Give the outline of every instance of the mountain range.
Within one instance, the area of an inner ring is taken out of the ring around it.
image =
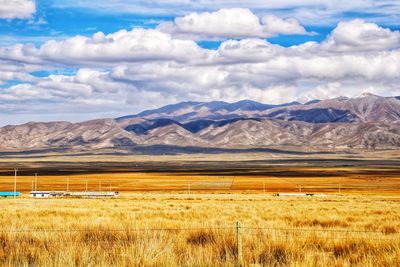
[[[314,100],[304,104],[294,102],[278,105],[264,104],[249,100],[230,103],[221,101],[205,102],[183,102],[113,119],[99,119],[77,123],[65,122],[31,122],[20,125],[10,125],[0,128],[0,151],[30,151],[58,149],[85,151],[92,151],[98,149],[128,149],[132,151],[154,146],[179,147],[195,147],[200,151],[212,148],[229,149],[273,149],[297,151],[311,150],[318,151],[329,151],[359,149],[398,149],[400,145],[400,97],[384,97],[366,93],[354,98],[342,97],[323,100]]]

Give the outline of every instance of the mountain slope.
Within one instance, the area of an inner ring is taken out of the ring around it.
[[[229,103],[221,101],[205,102],[182,102],[177,104],[169,105],[157,109],[144,111],[135,115],[131,115],[120,117],[116,119],[120,123],[127,120],[135,118],[142,118],[152,120],[161,118],[174,120],[178,122],[186,122],[194,120],[206,119],[216,120],[240,118],[257,116],[262,112],[270,109],[291,106],[301,104],[297,102],[288,103],[277,105],[264,104],[249,100],[244,100],[233,103]]]
[[[352,119],[362,122],[385,122],[400,121],[400,100],[396,97],[383,97],[366,93],[358,97],[352,98],[342,97],[333,99],[323,100],[312,104],[295,106],[286,108],[289,110],[300,110],[323,109],[332,109],[346,111],[350,116],[355,117]]]
[[[252,101],[240,101],[232,104],[224,102],[187,102],[166,106],[158,109],[116,119],[99,119],[79,123],[61,122],[36,123],[32,122],[17,126],[11,125],[0,128],[0,151],[23,151],[53,149],[62,149],[88,151],[105,148],[115,149],[126,148],[133,150],[139,145],[142,152],[144,146],[184,146],[202,148],[239,148],[243,149],[268,148],[288,150],[381,149],[400,149],[400,97],[382,97],[369,94],[354,98],[343,97],[332,99],[313,101],[304,104],[294,103],[278,106],[263,104]]]
[[[272,118],[280,120],[291,121],[301,121],[313,123],[325,123],[348,122],[352,122],[357,119],[357,116],[347,110],[336,109],[332,108],[313,108],[309,109],[296,109],[292,110],[282,109],[272,112],[267,115],[268,118]]]
[[[184,123],[197,120],[222,120],[242,118],[268,118],[291,121],[301,121],[317,123],[352,122],[356,121],[363,122],[387,122],[400,120],[400,97],[383,97],[370,94],[364,94],[360,96],[353,98],[342,97],[324,100],[313,100],[303,104],[297,102],[293,102],[279,105],[274,105],[264,104],[248,100],[244,100],[233,103],[229,103],[220,101],[208,102],[183,102],[172,105],[168,105],[158,109],[145,111],[138,114],[121,117],[116,119],[120,124],[129,119],[138,118],[151,120],[160,119],[170,119],[180,123]]]
[[[100,119],[79,123],[59,122],[37,123],[31,122],[26,124],[15,126],[7,126],[0,128],[0,148],[3,150],[28,150],[52,148],[98,149],[96,148],[116,147],[126,145],[133,145],[140,140],[135,136],[125,131],[118,126],[114,120],[110,119]]]

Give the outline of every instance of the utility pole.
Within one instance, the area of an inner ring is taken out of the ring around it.
[[[69,178],[67,178],[67,192],[69,192]]]
[[[101,193],[101,181],[99,181],[99,190]]]
[[[111,179],[109,182],[109,192],[111,192]]]
[[[16,195],[16,188],[17,184],[16,186],[17,174],[17,169],[15,169],[14,178],[14,192],[13,196],[15,199]]]
[[[299,188],[299,192],[302,192],[302,186],[300,184]]]
[[[265,188],[265,182],[263,182],[263,189],[264,195],[266,191]]]
[[[339,194],[341,194],[341,184],[339,184]]]
[[[86,184],[85,187],[85,192],[87,192],[88,188],[88,181],[86,179],[85,184]]]
[[[191,188],[190,181],[188,181],[188,194],[192,193],[191,192]]]

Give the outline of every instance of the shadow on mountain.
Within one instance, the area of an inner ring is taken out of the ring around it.
[[[266,117],[280,120],[293,121],[302,121],[310,123],[328,123],[343,122],[348,123],[352,122],[356,120],[357,116],[346,110],[335,109],[329,108],[325,109],[317,108],[301,110],[289,110],[283,109],[271,113]]]
[[[191,154],[212,154],[235,153],[273,153],[278,154],[301,155],[326,154],[335,154],[335,152],[307,152],[266,148],[252,148],[248,149],[228,148],[222,148],[187,146],[159,145],[141,145],[129,146],[131,145],[124,146],[122,145],[117,148],[108,148],[92,150],[80,150],[65,148],[35,150],[11,152],[0,152],[0,157],[7,157],[12,156],[24,158],[35,157],[47,157],[49,153],[61,153],[64,155],[74,156],[95,155],[168,155]]]

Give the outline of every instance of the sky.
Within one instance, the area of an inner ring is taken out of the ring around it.
[[[35,121],[81,121],[98,118],[112,118],[183,101],[210,101],[221,100],[231,102],[247,99],[273,104],[296,101],[303,102],[315,99],[324,99],[342,96],[355,97],[367,92],[384,96],[400,96],[400,0],[329,0],[325,1],[307,0],[250,0],[246,1],[228,0],[69,0],[0,0],[0,126]]]

